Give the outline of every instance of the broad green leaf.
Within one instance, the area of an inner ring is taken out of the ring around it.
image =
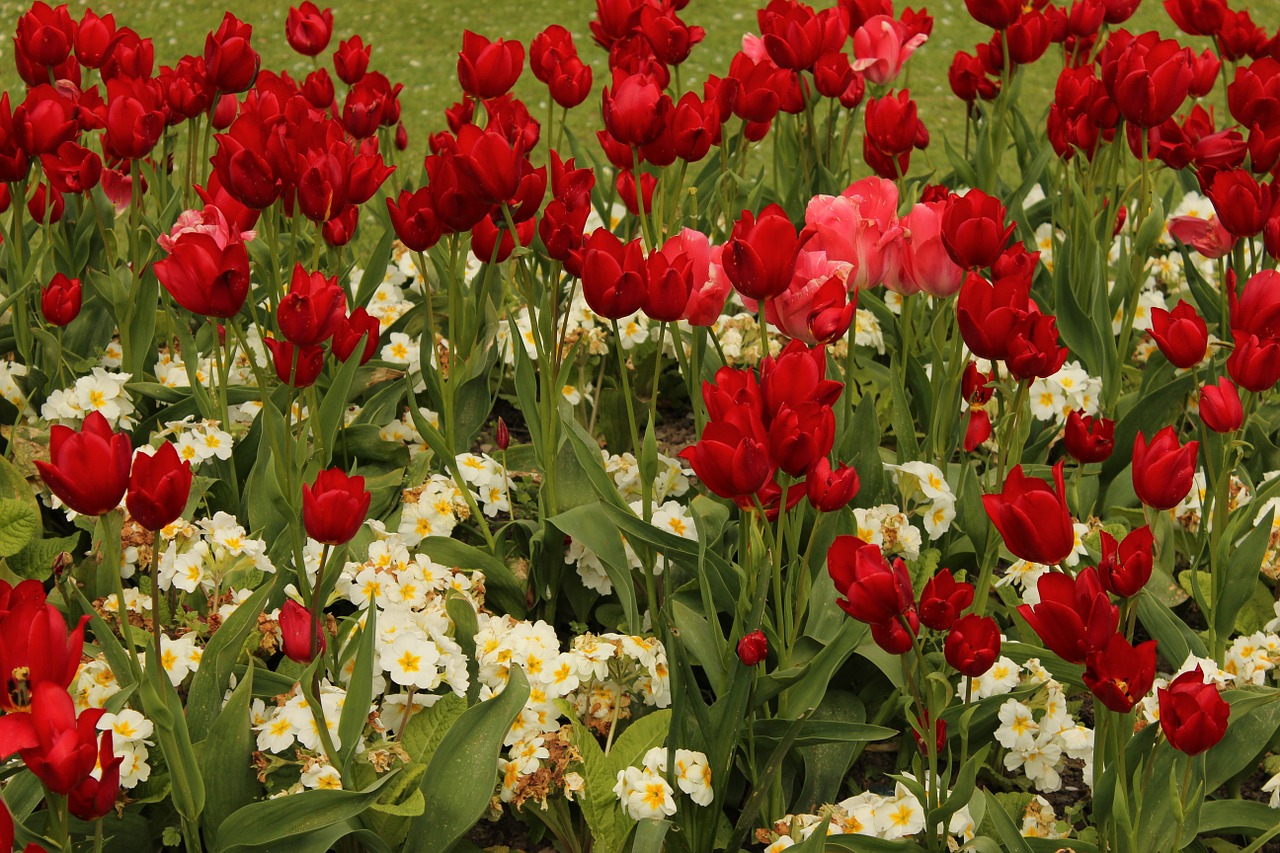
[[[240,658],[246,639],[256,627],[258,619],[274,587],[272,578],[240,604],[210,637],[201,658],[201,665],[193,677],[186,705],[187,719],[192,731],[204,732],[212,725],[222,706],[222,701],[235,665]]]
[[[65,537],[49,539],[32,539],[22,549],[6,558],[5,562],[10,570],[20,577],[45,581],[51,576],[54,563],[61,554],[74,552],[81,536],[77,532]]]
[[[300,837],[358,817],[380,796],[383,787],[397,774],[393,771],[361,791],[331,790],[310,790],[285,797],[252,803],[233,812],[220,824],[213,849],[214,853],[240,853],[268,847],[279,850],[292,850]]]
[[[1221,741],[1205,753],[1206,789],[1212,792],[1252,764],[1280,728],[1280,689],[1271,688],[1263,690],[1232,689],[1223,692],[1223,697],[1231,706],[1232,710],[1226,732]]]
[[[800,725],[798,733],[793,736],[795,746],[808,746],[832,743],[856,743],[886,740],[899,734],[898,730],[869,724],[826,720],[807,720]],[[794,727],[794,721],[777,719],[773,720],[757,720],[753,726],[754,735],[757,741],[766,745],[780,742]]]
[[[353,354],[346,362],[342,363],[333,376],[332,382],[325,392],[317,413],[316,427],[320,440],[318,457],[321,467],[326,467],[332,459],[355,377],[360,367],[360,359]]]
[[[624,611],[630,631],[639,630],[640,622],[635,585],[618,527],[612,520],[601,503],[593,502],[572,508],[549,519],[556,528],[591,550],[599,557],[604,566]]]
[[[21,551],[36,534],[39,526],[40,518],[39,513],[31,508],[27,503],[15,498],[0,498],[0,557],[9,557]]]
[[[344,774],[348,772],[366,722],[373,697],[373,685],[377,652],[376,607],[370,606],[365,609],[365,624],[361,628],[354,664],[338,725],[338,740],[342,745],[339,749],[339,768]]]
[[[250,712],[254,668],[252,663],[201,742],[196,745],[200,768],[205,781],[206,801],[201,820],[207,834],[213,837],[217,829],[228,816],[256,799],[262,791],[253,768],[253,753],[256,748]]]
[[[421,787],[426,800],[425,814],[413,819],[403,853],[443,853],[467,832],[484,813],[493,794],[498,774],[498,761],[503,741],[531,693],[523,670],[513,665],[504,691],[491,699],[469,708],[453,725],[432,756]]]
[[[196,824],[204,807],[206,794],[202,775],[192,744],[182,703],[159,661],[150,661],[139,685],[139,690],[144,712],[154,723],[155,733],[170,772],[173,807],[189,824]]]

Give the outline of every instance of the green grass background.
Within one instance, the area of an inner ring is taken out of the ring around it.
[[[570,123],[579,134],[599,128],[598,95],[604,71],[604,53],[591,42],[587,25],[595,7],[592,0],[339,0],[331,4],[335,14],[335,36],[330,48],[356,32],[374,45],[372,66],[405,85],[401,100],[413,151],[424,150],[426,134],[444,128],[442,110],[458,98],[455,65],[463,28],[495,37],[517,38],[525,42],[549,23],[559,23],[573,32],[581,54],[597,68],[594,96],[574,112]],[[233,0],[223,3],[204,0],[129,0],[88,4],[100,14],[112,12],[120,23],[154,39],[158,65],[203,50],[204,35],[216,26],[226,8],[254,26],[254,42],[263,57],[263,68],[283,69],[300,78],[314,67],[313,62],[290,51],[282,33],[290,0]],[[946,74],[954,52],[990,38],[991,31],[970,19],[961,0],[945,0],[926,4],[936,21],[932,38],[909,63],[901,85],[909,85],[921,106],[921,115],[932,133],[955,136],[963,132],[964,107],[951,95]],[[766,0],[693,0],[682,14],[687,22],[705,27],[707,35],[680,72],[687,88],[711,73],[723,74],[744,33],[755,31],[755,11]],[[1036,122],[1047,108],[1059,63],[1049,57],[1037,65],[1023,88],[1023,110]],[[1159,0],[1145,0],[1128,26],[1136,32],[1155,28],[1172,35],[1173,28]],[[546,120],[546,90],[526,72],[517,90],[537,119]],[[1233,8],[1249,8],[1258,23],[1270,29],[1280,25],[1280,0],[1259,0],[1245,5],[1235,0]],[[0,85],[9,90],[21,86],[12,64],[12,41],[6,37],[0,44]],[[0,0],[0,16],[10,34],[26,3]],[[72,0],[72,14],[78,16],[87,4]],[[1201,49],[1208,40],[1183,38]]]

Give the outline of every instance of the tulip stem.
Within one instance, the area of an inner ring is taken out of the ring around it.
[[[641,451],[637,422],[635,417],[633,397],[631,392],[629,375],[625,356],[622,349],[620,330],[616,319],[610,319],[616,356],[619,368],[621,388],[627,412],[629,429],[631,433],[632,452],[638,456]]]
[[[321,624],[322,600],[324,577],[324,572],[331,550],[332,546],[326,543],[323,546],[312,595],[311,613],[312,623],[310,631],[310,657],[314,660],[319,650],[319,633]],[[317,697],[319,696],[319,672],[317,668],[315,685],[313,689]]]
[[[153,534],[153,542],[151,552],[151,574],[152,588],[151,592],[152,606],[152,629],[155,660],[154,666],[163,666],[162,657],[162,638],[163,634],[160,617],[160,555],[163,544],[163,537],[160,530],[155,530]]]
[[[68,806],[68,798],[63,795],[56,794],[45,787],[45,799],[47,806],[47,812],[46,837],[40,840],[54,842],[58,851],[65,851],[69,853],[72,849],[70,836]]]

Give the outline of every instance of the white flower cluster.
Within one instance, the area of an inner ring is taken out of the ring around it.
[[[1041,577],[1053,570],[1053,567],[1020,559],[1016,559],[1006,568],[1003,576],[996,580],[995,586],[1016,586],[1021,592],[1024,603],[1033,606],[1040,602],[1038,583]],[[1083,539],[1091,532],[1089,525],[1079,522],[1073,522],[1074,544],[1073,549],[1059,566],[1067,568],[1073,568],[1079,565],[1081,558],[1089,555]]]
[[[1090,376],[1078,361],[1067,361],[1056,374],[1047,378],[1037,378],[1030,384],[1028,396],[1031,413],[1037,420],[1064,424],[1068,416],[1075,411],[1082,411],[1087,415],[1095,415],[1098,411],[1098,402],[1102,389],[1101,378]]]
[[[1092,786],[1092,771],[1094,732],[1074,719],[1067,709],[1065,693],[1059,683],[1050,678],[1043,682],[1043,687],[1027,703],[1011,698],[1002,703],[998,713],[1000,724],[995,733],[995,739],[1005,749],[1004,766],[1008,771],[1021,770],[1040,792],[1057,791],[1062,786],[1061,773],[1067,758],[1083,762],[1083,777],[1086,784]],[[1031,674],[1032,684],[1048,673]]]
[[[230,363],[223,365],[227,372],[228,385],[257,385],[253,365],[267,365],[270,360],[256,325],[251,325],[245,336],[249,352],[240,347],[238,341],[227,341],[230,346]],[[187,388],[191,386],[191,376],[188,366],[179,352],[163,348],[159,353],[153,371],[159,383],[170,388]],[[194,367],[196,381],[202,385],[207,385],[211,377],[218,376],[218,362],[212,353],[200,358]]]
[[[591,309],[580,292],[575,294],[565,316],[560,319],[561,329],[557,331],[557,341],[562,339],[559,331],[563,331],[563,347],[567,348],[581,342],[587,355],[601,355],[608,352],[607,340],[610,330]],[[510,319],[502,318],[496,324],[495,342],[507,366],[515,365],[515,355],[511,339],[518,336],[529,359],[537,360],[537,347],[534,325],[537,316],[527,305],[514,312],[515,332],[513,336]],[[649,339],[649,327],[647,319],[638,314],[618,321],[621,347],[625,350],[629,350]]]
[[[275,573],[275,568],[267,556],[267,545],[263,540],[250,537],[234,516],[221,511],[194,524],[179,521],[162,532],[172,536],[161,557],[159,579],[160,588],[166,590],[173,587],[192,594],[200,587],[209,592],[222,585],[221,581],[235,571],[250,568],[266,573]]]
[[[1193,485],[1187,495],[1172,511],[1175,519],[1190,532],[1196,532],[1200,529],[1202,512],[1208,493],[1207,479],[1203,469],[1198,469],[1193,476]],[[1240,478],[1232,474],[1228,488],[1228,511],[1232,512],[1253,500],[1253,492]],[[1263,504],[1255,518],[1255,524],[1261,523],[1263,515],[1275,505],[1280,515],[1280,499],[1274,499]],[[1264,476],[1264,482],[1276,476],[1280,476],[1280,472],[1271,472]],[[1212,530],[1212,517],[1206,520],[1205,529]]]
[[[484,514],[492,519],[500,512],[510,512],[512,482],[505,467],[487,454],[462,453],[456,457],[458,468],[465,483],[472,488]]]
[[[408,447],[411,458],[428,449],[425,440],[418,430],[410,413],[406,410],[399,419],[392,421],[380,429],[379,436],[383,441],[396,442],[402,442]],[[437,413],[424,407],[419,407],[418,411],[422,418],[434,427],[439,430],[439,417]]]
[[[870,508],[853,508],[858,538],[865,542],[879,546],[886,556],[900,556],[908,560],[917,559],[920,555],[922,540],[919,530],[912,525],[909,518],[898,506],[891,504],[883,504]]]
[[[27,375],[28,369],[26,365],[0,357],[0,399],[4,399],[20,411],[25,418],[33,419],[35,415],[18,380]]]
[[[121,788],[131,789],[150,778],[151,768],[148,762],[150,746],[155,745],[147,739],[153,735],[154,723],[135,710],[124,708],[117,714],[108,713],[99,718],[97,728],[101,731],[111,731],[114,755],[123,758],[119,769]]]
[[[193,415],[180,421],[167,422],[157,436],[172,436],[174,445],[180,459],[190,462],[193,468],[212,458],[227,460],[232,456],[233,440],[231,434],[222,429],[219,421],[207,420],[196,421]]]
[[[668,817],[676,813],[674,790],[665,777],[667,772],[668,750],[665,746],[651,748],[643,757],[641,767],[630,766],[618,771],[613,791],[621,803],[625,812],[634,820]],[[674,758],[676,767],[675,781],[679,789],[697,805],[708,806],[712,802],[711,771],[705,753],[677,748]]]
[[[904,783],[896,782],[893,795],[880,795],[868,791],[822,808],[819,814],[788,815],[775,823],[769,836],[778,835],[763,853],[779,853],[809,838],[820,826],[824,818],[828,818],[827,835],[863,835],[888,840],[902,839],[916,834],[925,828],[926,821],[925,812],[919,800]],[[975,827],[966,805],[954,814],[948,824],[949,833],[964,840],[972,839]]]
[[[283,702],[270,708],[260,699],[253,700],[251,707],[252,726],[257,733],[257,747],[261,752],[283,753],[293,748],[295,743],[304,750],[317,751],[322,745],[320,730],[311,707],[300,690],[295,689]],[[338,729],[338,723],[347,695],[345,690],[325,680],[321,682],[319,699],[326,729],[335,749],[340,749],[342,744]]]
[[[98,411],[115,429],[131,429],[134,425],[135,406],[126,386],[132,374],[112,372],[100,367],[95,367],[90,374],[78,377],[72,387],[53,391],[41,408],[41,417],[50,422],[80,421],[91,412]]]
[[[459,521],[470,517],[470,510],[464,494],[452,478],[434,473],[424,485],[404,491],[400,520],[396,531],[406,546],[413,547],[429,536],[449,537]]]
[[[891,472],[902,494],[905,504],[921,515],[925,529],[931,541],[936,540],[946,533],[955,517],[956,496],[938,467],[921,461],[910,461],[900,465],[886,464],[885,468]]]

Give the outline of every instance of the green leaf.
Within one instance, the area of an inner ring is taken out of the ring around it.
[[[803,721],[793,739],[795,746],[808,746],[832,743],[856,743],[885,740],[897,736],[898,730],[870,724],[811,719]],[[757,720],[752,727],[756,740],[765,744],[774,744],[782,741],[794,729],[795,721],[776,719],[772,720]]]
[[[578,800],[593,839],[593,849],[601,853],[622,853],[627,837],[635,823],[623,810],[613,790],[618,772],[629,766],[639,766],[645,753],[650,749],[661,744],[669,731],[670,711],[663,710],[636,720],[614,741],[607,756],[602,750],[594,734],[573,715],[573,744],[582,756],[584,789]]]
[[[188,726],[181,702],[159,660],[148,661],[148,666],[139,685],[139,692],[145,713],[154,723],[156,736],[170,771],[173,807],[190,824],[197,824],[205,803],[206,793],[201,772],[190,737]]]
[[[1003,850],[1013,853],[1032,853],[1031,849],[1012,819],[998,799],[989,792],[984,791],[983,796],[985,803],[985,814],[1001,844]]]
[[[1199,831],[1205,834],[1260,834],[1276,827],[1278,818],[1277,810],[1262,802],[1242,800],[1210,800],[1203,805],[1200,816]]]
[[[453,724],[467,709],[466,700],[451,693],[444,695],[430,707],[414,712],[400,737],[401,744],[409,754],[414,763],[427,763]]]
[[[338,757],[340,771],[345,775],[349,775],[350,766],[367,720],[373,696],[373,683],[377,650],[376,616],[378,609],[371,604],[365,610],[365,623],[361,629],[354,665],[338,724],[338,734],[341,745]]]
[[[367,265],[362,273],[353,304],[359,306],[367,305],[377,288],[384,279],[391,254],[395,233],[394,228],[388,223],[383,233],[368,258]]]
[[[638,823],[632,846],[632,853],[663,853],[663,842],[667,833],[673,824],[669,820],[647,819]]]
[[[1161,653],[1169,662],[1174,663],[1186,660],[1190,653],[1202,658],[1208,654],[1201,638],[1193,631],[1167,606],[1147,589],[1143,589],[1137,600],[1138,616],[1143,625],[1158,642]]]
[[[1231,706],[1228,728],[1222,739],[1205,754],[1206,790],[1213,791],[1254,763],[1280,727],[1280,689],[1254,690],[1234,689],[1223,691],[1223,697]]]
[[[497,779],[497,764],[503,741],[530,694],[529,683],[519,666],[512,666],[506,686],[500,694],[467,710],[454,724],[434,752],[423,780],[422,789],[426,802],[424,814],[413,819],[403,853],[444,853],[471,828],[488,807]]]
[[[80,538],[79,532],[65,537],[50,539],[32,539],[18,552],[6,558],[5,562],[10,570],[20,577],[27,579],[46,580],[51,576],[54,563],[62,553],[70,553],[75,550]]]
[[[33,510],[27,503],[15,498],[0,498],[0,557],[9,557],[21,551],[35,535],[39,526],[40,517],[38,512]]]
[[[275,586],[272,578],[239,605],[211,636],[201,657],[201,664],[193,677],[186,706],[187,719],[191,729],[197,732],[204,732],[212,725],[222,706],[222,700],[234,667],[240,657],[246,640],[257,625],[258,618]]]
[[[493,556],[479,549],[448,537],[431,536],[424,539],[418,547],[434,561],[445,566],[464,569],[478,569],[484,573],[486,584],[486,598],[494,603],[500,610],[520,619],[526,611],[525,584],[516,577],[507,565]]]
[[[600,559],[604,566],[624,611],[629,629],[634,632],[639,628],[640,622],[636,590],[618,526],[612,520],[601,503],[593,502],[572,508],[549,519],[556,528],[593,551]]]
[[[262,793],[253,768],[253,753],[256,748],[250,712],[254,668],[252,662],[201,743],[197,744],[199,763],[207,794],[201,820],[206,832],[212,836],[230,814],[254,801]]]
[[[295,850],[298,838],[356,818],[378,799],[384,786],[397,774],[393,771],[361,791],[331,790],[311,790],[280,798],[251,803],[232,813],[220,824],[213,849],[217,853],[241,853],[274,845],[277,850]]]
[[[332,459],[355,376],[360,367],[360,359],[353,356],[339,367],[321,401],[316,422],[321,441],[318,456],[321,467],[326,467]]]

